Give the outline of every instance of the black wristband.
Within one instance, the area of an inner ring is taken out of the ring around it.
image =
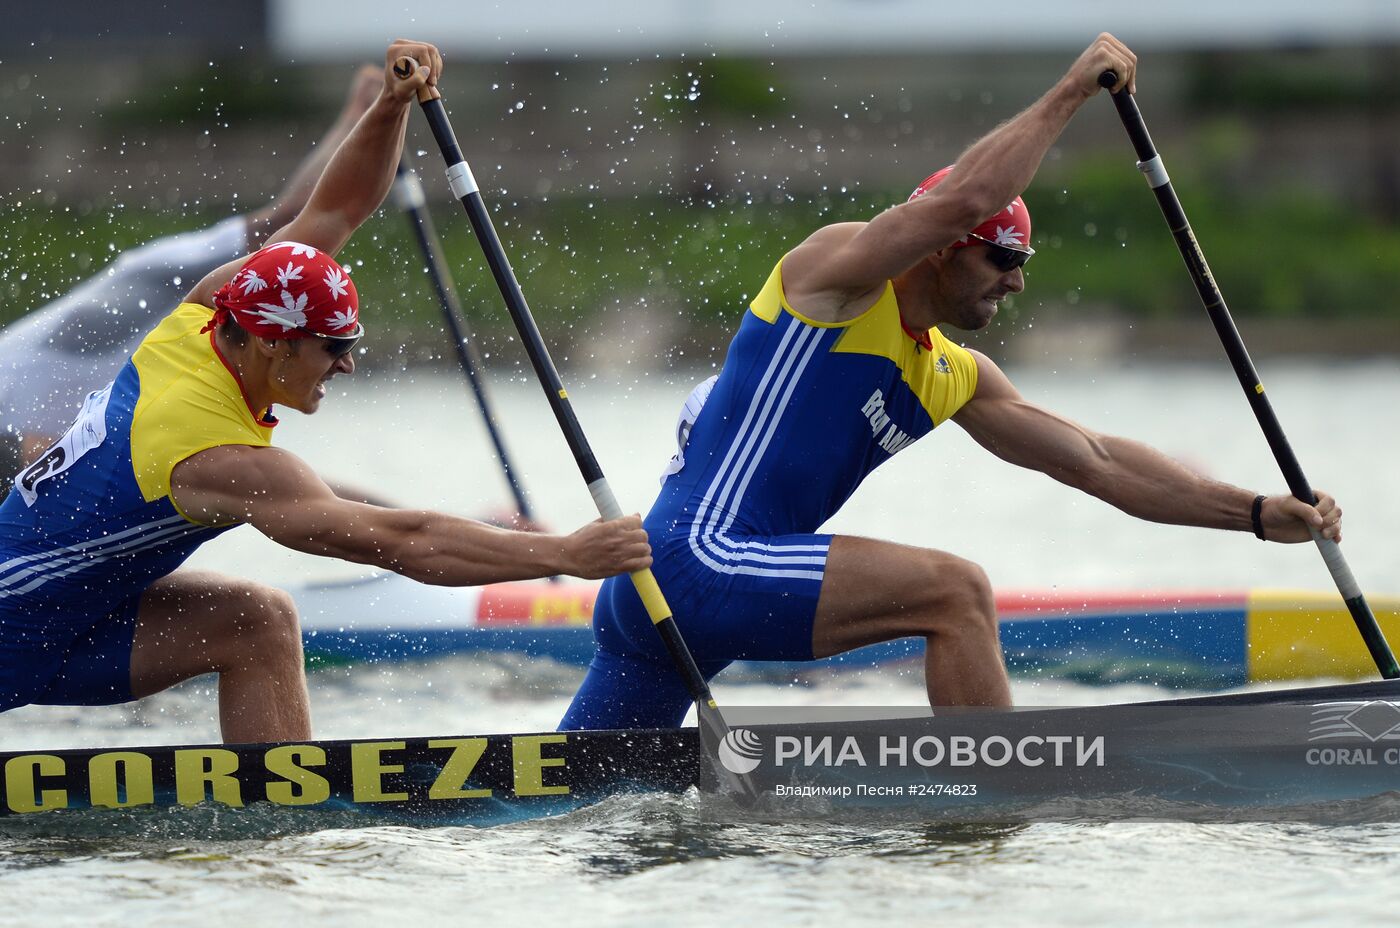
[[[1262,523],[1262,506],[1266,498],[1264,495],[1259,495],[1254,498],[1251,510],[1251,519],[1254,535],[1261,540],[1266,540]]]

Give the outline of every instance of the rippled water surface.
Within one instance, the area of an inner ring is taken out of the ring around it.
[[[413,828],[279,810],[182,810],[130,816],[74,812],[0,821],[0,925],[243,925],[266,919],[375,926],[529,918],[573,925],[710,925],[741,920],[772,925],[928,922],[959,924],[1355,924],[1391,922],[1400,902],[1400,828],[1392,826],[1121,824],[972,827],[752,823],[713,813],[701,796],[622,796],[565,816],[492,828]],[[1327,576],[1312,548],[1262,545],[1246,535],[1147,525],[989,458],[953,427],[914,446],[875,474],[832,527],[945,548],[979,560],[1000,586],[1097,588],[1327,587]],[[281,440],[333,476],[364,483],[408,504],[476,512],[499,506],[504,494],[463,389],[447,377],[382,375],[347,386],[313,419],[287,418]],[[1347,510],[1346,549],[1361,583],[1377,591],[1400,592],[1400,563],[1391,537],[1400,517],[1393,463],[1400,455],[1400,364],[1315,365],[1277,361],[1264,369],[1270,393],[1315,484],[1337,493]],[[317,735],[328,738],[535,730],[552,728],[579,678],[574,668],[505,659],[455,658],[428,663],[327,669],[311,676]],[[1263,490],[1282,486],[1230,374],[1210,366],[1011,372],[1027,395],[1101,429],[1142,438],[1222,479]],[[0,750],[202,742],[218,737],[209,680],[131,706],[100,709],[28,708],[0,716]],[[586,378],[570,391],[625,506],[643,509],[653,496],[673,417],[691,379],[604,383]],[[533,384],[498,387],[512,442],[541,511],[559,527],[587,520],[589,503]],[[906,669],[807,679],[795,684],[720,683],[720,704],[918,704],[924,692],[917,671]],[[283,554],[244,529],[201,551],[198,563],[275,581],[278,576],[347,576],[358,569]],[[1101,688],[1017,681],[1018,703],[1102,703],[1150,697],[1148,686]]]

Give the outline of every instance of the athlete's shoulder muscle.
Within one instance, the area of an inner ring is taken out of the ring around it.
[[[849,222],[830,225],[817,230],[783,258],[782,275],[784,292],[791,306],[807,318],[824,323],[844,322],[866,310],[884,289],[885,278],[876,279],[868,273],[833,273],[833,265],[843,265],[842,257],[867,224],[862,222]]]
[[[171,496],[178,508],[190,518],[205,524],[223,524],[251,521],[258,509],[288,505],[309,498],[335,495],[306,462],[285,449],[244,445],[220,445],[194,454],[176,464],[171,473]]]

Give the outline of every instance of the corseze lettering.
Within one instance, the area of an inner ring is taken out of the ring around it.
[[[179,749],[174,752],[174,763],[177,802],[183,805],[194,805],[204,802],[208,794],[215,801],[231,806],[242,806],[241,786],[235,776],[239,766],[238,755],[231,750],[212,748],[208,749]]]
[[[57,756],[39,754],[13,757],[6,763],[4,773],[7,804],[11,811],[19,813],[36,812],[67,807],[68,799],[65,789],[44,789],[40,779],[62,777],[66,771],[63,759]]]
[[[382,762],[382,754],[386,751],[403,751],[407,747],[404,741],[390,742],[373,742],[355,743],[351,745],[352,796],[355,802],[372,802],[403,801],[408,799],[407,792],[385,792],[383,788],[383,775],[390,773],[403,773],[403,764],[386,764]]]
[[[266,794],[269,801],[282,805],[312,805],[325,802],[331,795],[330,783],[326,778],[306,768],[313,766],[323,767],[326,763],[326,754],[323,748],[315,745],[286,745],[271,749],[264,755],[264,764],[269,773],[282,777],[283,781],[267,783]]]
[[[154,804],[154,790],[151,758],[139,752],[121,751],[103,753],[93,756],[88,765],[89,797],[92,807],[122,808]]]
[[[543,745],[567,743],[568,737],[565,733],[533,736],[519,736],[512,738],[511,746],[512,750],[514,790],[517,796],[552,795],[568,794],[570,790],[567,785],[545,785],[544,780],[544,767],[562,767],[566,764],[564,757],[545,757],[541,754]]]
[[[491,797],[492,792],[489,788],[465,789],[465,785],[487,748],[488,740],[484,738],[444,739],[428,741],[428,747],[434,749],[452,749],[451,754],[429,790],[429,798],[435,800]]]

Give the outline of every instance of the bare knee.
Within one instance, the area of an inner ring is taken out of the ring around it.
[[[299,622],[294,601],[287,592],[256,584],[246,584],[229,591],[222,611],[220,659],[221,669],[232,669],[272,661],[295,661],[298,665],[302,658]]]
[[[929,565],[930,581],[927,586],[928,608],[920,610],[928,622],[927,634],[945,636],[997,636],[997,619],[994,594],[989,577],[981,566],[971,561],[941,553],[935,553]]]

